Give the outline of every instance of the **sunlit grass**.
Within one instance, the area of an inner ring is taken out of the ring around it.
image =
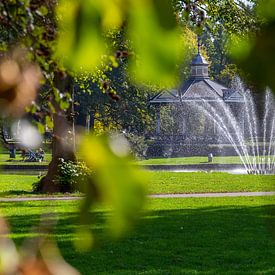
[[[18,246],[26,237],[30,237],[35,234],[30,232],[32,226],[38,224],[41,212],[48,212],[56,214],[52,218],[57,220],[57,226],[51,234],[56,240],[65,259],[83,274],[237,274],[275,274],[275,244],[272,237],[274,228],[275,197],[251,197],[249,198],[212,198],[180,199],[152,199],[148,201],[147,210],[142,221],[137,227],[134,233],[118,242],[113,241],[105,233],[103,222],[108,212],[102,208],[97,209],[91,227],[96,238],[95,246],[92,251],[81,253],[74,248],[73,243],[75,237],[74,233],[78,226],[77,219],[79,206],[79,202],[39,202],[17,203],[0,203],[0,212],[4,213],[8,218],[13,231],[12,236]]]
[[[191,173],[161,172],[153,171],[155,172],[150,172],[151,176],[148,186],[150,193],[194,193],[217,192],[238,192],[251,191],[275,191],[275,175],[237,175],[226,173],[207,173],[203,172]]]
[[[32,184],[36,181],[38,181],[38,176],[30,175],[18,175],[0,174],[0,196],[2,197],[6,196],[23,195],[30,195],[32,190]]]
[[[217,192],[232,192],[255,191],[275,191],[275,175],[234,175],[226,173],[206,173],[202,172],[184,173],[150,171],[149,174],[149,179],[147,182],[147,188],[150,194],[181,193],[194,193]],[[32,175],[20,175],[0,174],[0,197],[27,196],[38,196],[39,194],[32,193],[32,184],[38,180],[38,176]],[[71,195],[80,195],[80,193],[75,193]]]

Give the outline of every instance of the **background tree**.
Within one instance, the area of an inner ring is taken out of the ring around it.
[[[232,58],[230,54],[230,49],[231,37],[235,35],[242,36],[252,32],[256,32],[262,23],[258,15],[255,11],[255,1],[236,1],[232,0],[228,1],[210,1],[206,0],[200,1],[195,0],[191,1],[182,1],[175,0],[174,4],[180,20],[182,24],[187,25],[199,35],[201,36],[203,45],[205,48],[211,62],[210,71],[210,76],[214,77],[224,84],[229,85],[236,74],[245,77],[246,73],[236,66],[236,62]]]

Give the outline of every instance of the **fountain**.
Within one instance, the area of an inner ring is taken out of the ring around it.
[[[218,98],[216,99],[214,104],[208,101],[202,100],[190,103],[194,107],[201,112],[207,117],[214,122],[216,128],[222,140],[226,140],[231,144],[238,155],[244,167],[248,174],[275,174],[275,142],[274,138],[275,126],[275,103],[273,95],[271,91],[267,90],[265,94],[264,107],[263,114],[260,116],[257,110],[255,102],[252,94],[249,90],[245,90],[240,80],[237,80],[237,87],[233,87],[242,93],[244,100],[242,108],[244,108],[242,119],[236,117],[229,106],[222,99]]]
[[[275,143],[274,139],[275,125],[275,115],[273,112],[275,106],[275,102],[271,91],[266,90],[264,104],[255,104],[255,96],[249,91],[244,88],[239,78],[236,78],[230,89],[216,82],[209,77],[209,64],[200,52],[201,43],[198,40],[198,52],[191,62],[190,77],[180,85],[179,89],[164,90],[158,93],[151,98],[149,103],[155,106],[156,114],[156,129],[154,134],[152,135],[150,148],[148,155],[162,157],[167,155],[171,157],[186,156],[198,156],[205,155],[212,153],[211,148],[215,153],[220,154],[220,148],[222,148],[224,155],[232,155],[236,153],[239,156],[245,170],[250,174],[275,174]],[[168,129],[165,126],[165,121],[162,117],[163,108],[168,108],[166,106],[171,106],[174,111],[170,113],[167,113],[166,117],[172,118],[173,123],[170,123]],[[258,111],[260,105],[263,111]],[[226,146],[222,146],[222,142],[226,143]]]

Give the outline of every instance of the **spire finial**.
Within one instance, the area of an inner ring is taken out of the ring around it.
[[[202,36],[198,35],[197,42],[198,50],[198,54],[200,54],[200,49],[202,45],[201,41],[201,37]]]

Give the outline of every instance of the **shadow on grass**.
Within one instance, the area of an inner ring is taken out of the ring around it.
[[[82,274],[197,274],[201,273],[214,274],[247,274],[264,273],[275,274],[275,244],[272,238],[272,231],[274,223],[275,206],[268,205],[263,207],[213,207],[164,211],[152,211],[144,218],[142,224],[132,236],[126,238],[119,242],[112,241],[103,234],[102,225],[106,212],[96,212],[97,223],[92,226],[99,242],[95,243],[95,248],[91,252],[81,253],[77,252],[73,246],[74,232],[76,228],[77,212],[60,213],[57,227],[54,234],[62,253],[66,260],[79,269]],[[23,216],[13,216],[8,217],[13,227],[13,234],[21,233],[16,237],[16,242],[22,242],[22,232],[29,232],[31,225],[39,222],[39,215],[31,215],[27,214]]]
[[[8,191],[0,192],[0,199],[1,197],[12,196],[21,196],[29,195],[33,195],[37,194],[31,191],[15,190],[10,190]]]

